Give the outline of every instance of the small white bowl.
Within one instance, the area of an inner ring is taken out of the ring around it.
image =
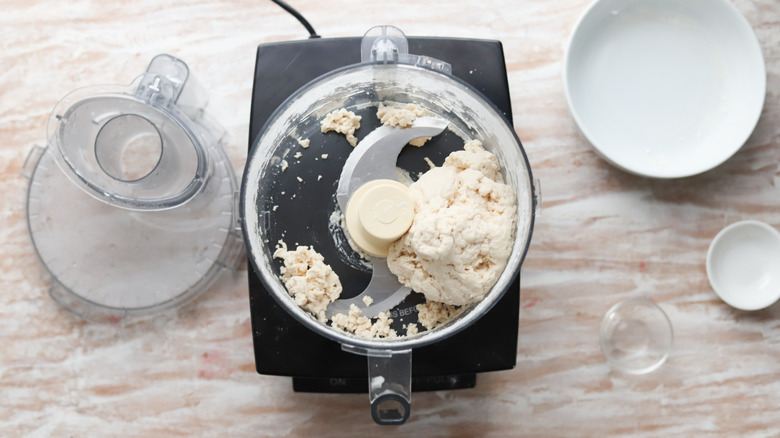
[[[716,294],[725,302],[731,306],[743,310],[757,310],[765,308],[776,302],[780,297],[780,232],[768,224],[752,219],[731,224],[719,232],[710,245],[706,261],[708,279]]]
[[[564,60],[563,75],[565,93],[570,110],[583,135],[605,159],[626,171],[650,177],[667,178],[691,176],[714,168],[736,153],[752,133],[762,111],[766,86],[766,73],[760,45],[749,23],[728,0],[687,1],[673,0],[598,0],[589,7],[576,25],[570,38]]]

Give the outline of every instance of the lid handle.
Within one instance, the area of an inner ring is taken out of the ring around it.
[[[47,129],[50,146],[58,165],[75,184],[97,199],[112,205],[133,210],[164,210],[182,206],[204,190],[214,168],[212,148],[219,148],[224,133],[202,113],[207,102],[206,93],[198,86],[186,63],[169,55],[162,54],[154,57],[145,72],[129,86],[98,86],[74,91],[62,99],[53,110]]]
[[[160,107],[169,108],[173,106],[179,98],[189,75],[189,70],[187,65],[183,61],[166,54],[159,54],[153,58],[138,85],[136,91],[136,95],[149,103]]]
[[[186,63],[179,59],[167,54],[159,54],[154,57],[140,79],[135,91],[135,95],[150,104],[170,110],[174,105],[194,121],[203,122],[203,112],[208,103],[208,96],[205,90],[195,77],[190,75],[189,68]]]
[[[381,25],[370,28],[364,36],[361,43],[361,63],[398,63],[414,65],[449,74],[453,71],[450,64],[440,60],[426,56],[409,54],[408,41],[404,33],[398,27],[387,25]]]

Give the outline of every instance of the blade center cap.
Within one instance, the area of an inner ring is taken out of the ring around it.
[[[385,225],[393,223],[398,217],[398,213],[397,211],[396,204],[392,201],[388,199],[382,199],[377,201],[374,207],[374,213],[377,221]]]
[[[391,243],[397,240],[406,233],[412,224],[414,215],[413,203],[408,193],[408,188],[397,181],[381,179],[372,181],[359,188],[351,198],[347,207],[346,220],[347,230],[355,243],[362,249],[373,256],[386,257]]]

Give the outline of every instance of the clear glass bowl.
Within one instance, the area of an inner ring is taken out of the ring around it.
[[[611,365],[618,370],[631,374],[643,374],[651,372],[657,369],[665,362],[669,355],[673,344],[673,331],[670,319],[660,307],[648,298],[633,298],[621,302],[613,306],[605,315],[601,323],[600,336],[602,350]]]

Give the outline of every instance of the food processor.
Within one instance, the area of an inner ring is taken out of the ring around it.
[[[208,98],[183,61],[168,55],[154,56],[146,71],[129,86],[93,86],[71,92],[54,107],[47,127],[48,147],[33,149],[22,172],[30,179],[27,201],[28,228],[38,256],[51,277],[50,295],[59,303],[85,319],[117,323],[129,316],[145,316],[178,306],[202,293],[223,271],[234,269],[243,252],[235,209],[238,186],[233,168],[222,147],[224,131],[203,112]]]
[[[292,94],[269,116],[270,109],[253,100],[253,141],[243,179],[240,201],[240,215],[248,256],[256,275],[250,272],[253,328],[258,371],[263,372],[263,356],[286,354],[282,351],[265,351],[267,342],[271,343],[301,326],[347,352],[367,357],[367,385],[373,419],[380,424],[402,424],[409,416],[413,374],[412,353],[448,343],[461,355],[470,344],[458,344],[454,339],[480,324],[480,319],[500,303],[509,318],[495,321],[494,327],[503,327],[480,335],[512,339],[511,367],[515,361],[518,300],[502,301],[505,292],[511,288],[513,297],[519,297],[518,273],[529,244],[536,212],[538,192],[526,156],[504,110],[500,110],[474,86],[452,74],[453,67],[442,59],[409,52],[410,42],[397,27],[381,26],[370,29],[362,39],[314,40],[258,48],[255,94],[264,87],[269,101],[279,98],[282,91],[260,79],[269,69],[263,68],[261,57],[285,58],[281,54],[300,50],[285,69],[285,77],[295,83],[319,68],[298,71],[293,62],[304,52],[314,53],[319,59],[335,54],[338,44],[356,48],[357,63],[325,71]],[[463,307],[458,314],[442,325],[413,335],[390,338],[366,339],[332,327],[297,306],[280,280],[280,262],[272,257],[281,240],[292,247],[300,245],[312,246],[337,273],[343,285],[342,296],[330,306],[338,306],[369,293],[375,302],[362,310],[370,316],[389,309],[395,330],[403,335],[402,327],[417,322],[416,304],[424,302],[423,296],[402,286],[387,269],[386,260],[375,255],[363,258],[349,243],[338,218],[349,199],[362,186],[377,179],[414,179],[428,168],[427,159],[440,166],[449,153],[463,148],[464,141],[478,139],[498,160],[504,180],[516,193],[517,218],[511,254],[505,269],[484,299]],[[375,115],[379,103],[415,104],[429,111],[431,116],[417,120],[408,133],[383,129]],[[322,134],[320,123],[327,113],[344,107],[362,117],[358,145],[354,150],[340,133]],[[473,45],[474,40],[419,39],[414,45],[449,48],[439,55],[461,58],[457,50]],[[290,321],[274,311],[280,310],[292,318],[293,324],[267,326],[269,308],[280,321]],[[333,361],[314,361],[328,370],[312,373],[317,378],[339,370]],[[432,136],[422,148],[402,147],[416,136]],[[287,352],[288,357],[312,357],[309,352]],[[469,74],[483,75],[479,65],[469,69]],[[256,131],[256,120],[264,120],[263,130]],[[371,160],[352,154],[376,154]],[[504,324],[514,321],[510,332]],[[305,348],[303,342],[291,349]],[[300,146],[308,139],[309,147]]]
[[[295,391],[369,392],[373,419],[380,424],[402,424],[410,415],[411,390],[468,388],[476,385],[475,373],[510,368],[515,365],[519,298],[519,270],[530,240],[538,194],[525,154],[510,124],[511,114],[500,42],[417,38],[410,41],[420,54],[409,52],[410,42],[398,29],[381,25],[362,38],[324,39],[266,45],[259,49],[250,134],[255,139],[261,122],[266,124],[251,150],[239,200],[235,175],[222,147],[224,131],[205,115],[206,96],[182,60],[159,54],[130,86],[97,86],[73,91],[56,105],[49,120],[47,148],[34,147],[22,172],[30,181],[27,206],[29,232],[38,256],[51,277],[50,295],[60,304],[88,320],[115,323],[177,307],[204,291],[223,271],[233,269],[243,252],[241,229],[253,269],[249,276],[253,331],[258,372],[292,375]],[[278,241],[315,246],[339,275],[345,290],[329,312],[342,310],[369,293],[376,301],[363,311],[370,317],[387,310],[397,332],[417,321],[416,305],[425,302],[424,297],[397,282],[380,253],[365,258],[352,247],[338,217],[356,192],[373,179],[414,181],[432,162],[440,165],[449,153],[461,149],[466,139],[479,139],[499,160],[505,180],[517,194],[517,220],[511,257],[503,273],[484,300],[464,307],[453,319],[433,329],[392,339],[366,339],[329,327],[295,305],[279,279],[279,262],[272,257]],[[327,112],[344,107],[363,115],[359,148],[353,150],[340,134],[322,135],[319,122]],[[381,128],[375,116],[378,103],[414,103],[432,112],[407,130]],[[261,54],[281,59],[293,53],[286,68],[260,62]],[[403,147],[416,136],[433,137],[422,149]],[[433,55],[464,61],[454,69]],[[360,160],[356,150],[368,151],[369,160]],[[302,50],[316,54],[295,62]],[[266,72],[277,77],[268,84],[261,79]],[[267,106],[257,102],[257,94],[265,94]],[[490,94],[500,110],[481,93]],[[290,354],[306,359],[289,362]]]

